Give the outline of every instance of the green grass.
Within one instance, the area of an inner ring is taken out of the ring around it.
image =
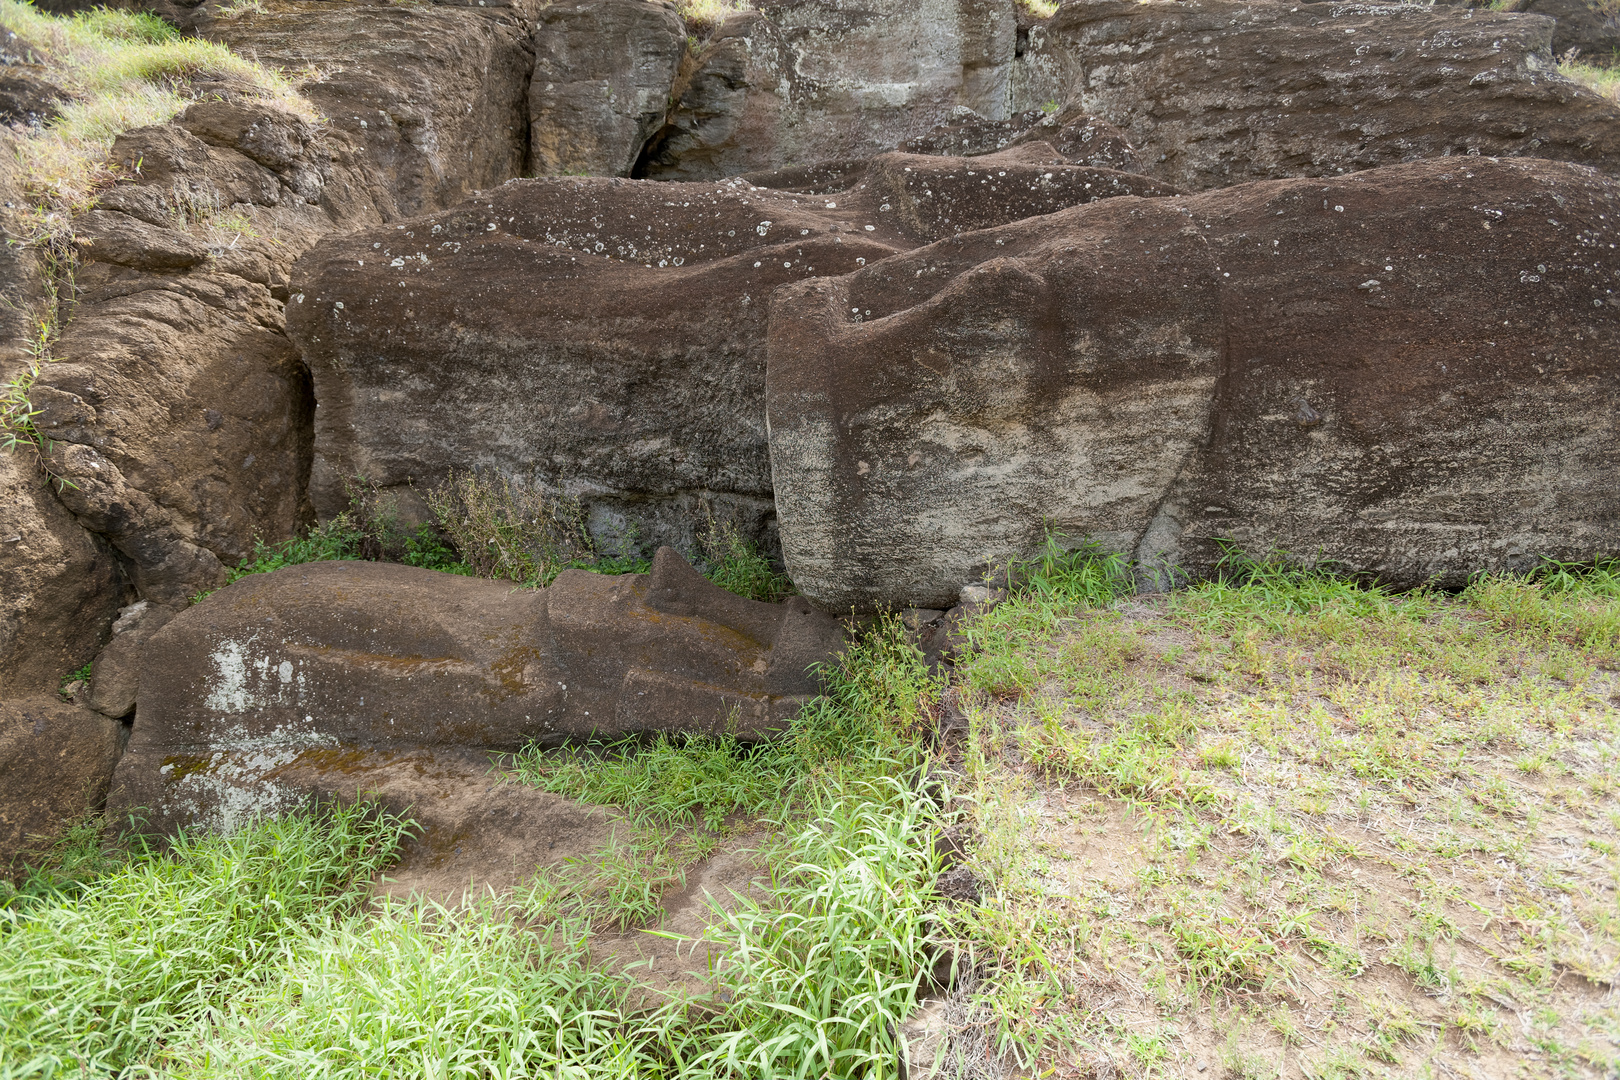
[[[793,594],[795,590],[786,574],[778,572],[757,546],[743,537],[732,523],[716,524],[711,516],[708,530],[702,541],[702,562],[705,575],[718,586],[746,598],[773,603]]]
[[[1151,1067],[1185,1071],[1203,1037],[1185,1018],[1196,1015],[1234,1033],[1222,1053],[1234,1075],[1417,1075],[1438,1061],[1454,1072],[1492,1048],[1533,1053],[1516,1026],[1495,1023],[1502,1000],[1543,1003],[1558,1040],[1583,1061],[1604,1061],[1604,1033],[1619,1026],[1556,971],[1604,972],[1620,961],[1620,921],[1611,916],[1620,740],[1620,662],[1614,620],[1620,616],[1620,563],[1544,564],[1529,575],[1483,575],[1459,594],[1393,591],[1278,555],[1252,559],[1233,551],[1217,577],[1162,596],[1110,600],[1106,591],[1056,602],[1049,584],[1033,579],[967,629],[980,651],[962,661],[953,692],[970,728],[959,752],[978,839],[972,863],[995,900],[957,914],[981,973],[980,1006],[1002,1021],[1039,985],[1046,1031],[1070,1032],[1072,1049],[1037,1047],[1030,1069],[1140,1056],[1148,1030],[1170,1055]],[[1550,835],[1587,854],[1547,854]],[[1549,1075],[1527,1056],[1516,1057],[1531,1075]]]
[[[100,8],[64,18],[48,15],[19,0],[0,0],[0,22],[42,54],[48,76],[73,96],[58,118],[20,141],[19,153],[28,192],[55,212],[85,209],[109,174],[105,156],[117,134],[145,125],[163,123],[191,102],[185,84],[199,74],[234,77],[283,108],[313,121],[315,113],[284,75],[230,52],[223,45],[184,36],[154,15]]]
[[[490,906],[451,910],[424,903],[386,906],[369,916],[356,915],[303,937],[262,988],[237,1000],[218,1022],[170,1052],[172,1075],[179,1077],[325,1078],[329,1080],[441,1077],[653,1077],[660,1028],[669,1018],[630,1019],[624,1001],[629,984],[590,965],[583,923],[561,922],[544,935],[530,933]]]
[[[390,862],[409,824],[356,806],[321,817],[293,816],[228,836],[180,837],[166,854],[140,857],[96,880],[0,911],[0,1075],[21,1076],[142,1069],[175,1037],[203,1023],[219,1009],[267,980],[292,941],[302,932],[355,909],[375,871]]]
[[[1605,66],[1576,62],[1559,62],[1558,67],[1559,74],[1585,86],[1602,96],[1613,101],[1620,101],[1620,68],[1612,64]]]
[[[398,837],[352,838],[369,818],[291,819],[108,868],[85,832],[0,915],[0,1076],[22,1076],[26,1064],[100,1057],[127,1075],[281,1077],[556,1076],[649,1078],[895,1075],[896,1031],[947,958],[965,978],[953,992],[945,1058],[1063,1076],[1107,1059],[1144,1075],[1188,1074],[1216,1031],[1219,1065],[1240,1076],[1462,1073],[1504,1050],[1531,1075],[1602,1075],[1620,1021],[1600,991],[1620,960],[1620,920],[1613,913],[1620,684],[1602,627],[1620,604],[1613,561],[1479,580],[1461,595],[1397,594],[1266,559],[1167,597],[1128,596],[1128,567],[1098,551],[1067,554],[1061,544],[1017,571],[1013,597],[968,626],[981,646],[945,684],[888,619],[858,635],[783,740],[762,746],[673,738],[518,757],[507,774],[624,813],[607,849],[543,873],[504,906],[357,905],[361,883]],[[755,858],[770,879],[683,946],[713,957],[708,992],[691,1001],[637,983],[635,969],[598,966],[587,935],[659,927],[660,895],[728,829],[762,836]],[[945,902],[932,840],[945,826],[964,839],[980,899]],[[934,746],[934,718],[948,707],[968,721]]]
[[[720,1017],[691,1031],[679,1051],[683,1075],[745,1078],[781,1076],[895,1076],[897,1049],[894,1032],[913,1010],[923,991],[922,978],[942,957],[932,891],[939,867],[924,839],[932,827],[933,809],[896,780],[884,778],[858,782],[839,792],[820,792],[806,802],[803,815],[775,822],[785,839],[771,860],[777,869],[766,900],[747,899],[713,925],[703,938],[722,952],[716,975],[728,1005]]]
[[[824,692],[801,709],[784,739],[747,747],[730,738],[659,736],[646,745],[630,740],[567,751],[547,751],[536,746],[515,756],[508,768],[512,778],[586,802],[615,807],[651,824],[700,825],[715,831],[729,816],[779,816],[787,813],[805,786],[917,770],[924,760],[921,743],[940,685],[896,619],[885,619],[849,644],[837,663],[823,670]]]

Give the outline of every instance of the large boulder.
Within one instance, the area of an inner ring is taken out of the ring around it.
[[[642,0],[571,0],[544,8],[534,31],[535,65],[529,92],[530,155],[535,175],[630,175],[648,139],[663,126],[672,88],[687,48],[685,24],[672,8]]]
[[[762,541],[768,540],[771,488],[763,409],[765,302],[784,282],[846,272],[930,240],[1110,195],[1167,193],[1172,190],[1142,176],[1060,165],[1050,148],[1021,147],[1010,156],[971,160],[889,154],[845,171],[827,194],[806,195],[794,176],[715,184],[564,178],[513,181],[451,212],[322,242],[298,264],[287,327],[312,369],[318,401],[312,495],[323,519],[347,506],[344,478],[358,474],[408,497],[408,484],[441,484],[449,470],[487,469],[581,500],[596,537],[690,548],[707,507]]]
[[[242,579],[166,623],[141,649],[143,667],[133,737],[118,770],[113,809],[144,806],[153,829],[168,830],[190,822],[215,823],[246,804],[274,810],[308,791],[286,779],[304,770],[357,769],[421,750],[460,754],[517,750],[526,744],[661,731],[762,738],[778,730],[818,686],[812,666],[832,658],[842,643],[838,624],[797,597],[776,605],[746,600],[717,588],[668,548],[659,550],[649,574],[614,577],[567,570],[541,591],[391,564],[344,562],[307,564]]]
[[[1575,59],[1582,63],[1604,66],[1612,66],[1620,55],[1620,11],[1602,0],[1494,0],[1465,0],[1457,6],[1542,15],[1556,20],[1551,43],[1552,54],[1559,59]]]
[[[1335,179],[1265,182],[1171,200],[1115,199],[944,241],[837,278],[797,282],[776,291],[771,304],[767,386],[771,455],[783,551],[797,587],[827,610],[947,606],[989,564],[1034,552],[1048,526],[1132,555],[1150,567],[1208,573],[1227,539],[1256,554],[1279,548],[1401,584],[1460,584],[1479,569],[1530,567],[1538,556],[1580,560],[1620,548],[1620,183],[1589,168],[1545,161],[1457,158],[1378,169]]]
[[[1613,4],[1596,0],[1513,0],[1506,9],[1550,17],[1556,20],[1551,46],[1554,55],[1560,59],[1569,58],[1600,66],[1612,66],[1620,55],[1620,12]]]
[[[1620,105],[1556,74],[1551,49],[1554,22],[1543,17],[1478,10],[1383,4],[1302,4],[1271,0],[1068,0],[1043,28],[1019,63],[1046,71],[1012,107],[1035,108],[1053,95],[1123,129],[1151,173],[1185,188],[1199,190],[1266,178],[1326,176],[1388,164],[1452,155],[1508,155],[1576,161],[1610,169],[1620,150]]]
[[[124,730],[118,722],[90,710],[64,702],[54,694],[0,701],[0,876],[15,877],[31,862],[36,862],[74,820],[101,809],[123,743]]]
[[[1017,30],[1014,0],[881,0],[859,4],[818,0],[774,0],[724,19],[691,62],[690,73],[676,87],[666,126],[651,141],[636,175],[673,180],[703,179],[812,163],[824,159],[863,157],[891,149],[968,109],[994,121],[1008,115],[1008,69],[1015,51]]]

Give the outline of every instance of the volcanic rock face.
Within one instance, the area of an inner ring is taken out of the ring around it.
[[[250,554],[255,539],[280,540],[311,518],[305,488],[312,406],[304,364],[282,334],[281,292],[292,256],[335,225],[376,221],[368,195],[372,174],[341,134],[319,135],[299,117],[257,103],[202,102],[185,111],[175,124],[135,129],[115,143],[114,158],[128,162],[135,180],[110,189],[77,224],[86,260],[77,273],[75,314],[54,350],[61,360],[43,368],[30,393],[36,425],[52,442],[52,470],[70,482],[58,495],[81,522],[122,551],[142,596],[171,606],[221,582],[224,570]]]
[[[1199,190],[1268,178],[1328,175],[1425,158],[1461,155],[1508,155],[1576,161],[1610,168],[1620,147],[1620,106],[1556,74],[1550,49],[1553,22],[1519,15],[1398,5],[1243,3],[1232,0],[1191,0],[1145,4],[1124,0],[1069,0],[1032,41],[1026,61],[1048,72],[1040,94],[1055,94],[1122,128],[1151,173],[1185,188]],[[1031,100],[1013,103],[1016,109],[1040,105]]]
[[[350,137],[380,174],[388,202],[374,206],[385,218],[443,208],[522,172],[527,88],[533,61],[526,7],[335,4],[319,0],[272,0],[265,9],[226,19],[202,19],[199,31],[241,53],[294,72],[315,70],[321,73],[300,88],[336,129]]]
[[[1584,63],[1610,65],[1620,50],[1620,15],[1610,6],[1589,0],[1510,0],[1496,10],[1537,14],[1557,20],[1551,43],[1552,53],[1559,58],[1572,56]]]
[[[0,878],[15,875],[30,854],[36,855],[86,811],[98,806],[105,797],[123,739],[123,729],[117,722],[83,707],[67,704],[52,694],[0,701]]]
[[[650,574],[614,577],[567,570],[543,591],[388,564],[346,562],[310,564],[243,579],[176,617],[145,642],[135,735],[117,771],[113,809],[146,807],[155,830],[197,820],[222,825],[237,811],[280,809],[301,799],[309,788],[277,780],[343,758],[359,768],[424,749],[468,753],[517,750],[528,743],[656,731],[694,731],[756,739],[775,731],[818,686],[810,666],[830,659],[842,643],[838,624],[797,597],[777,606],[746,600],[717,588],[668,548],[659,550]]]
[[[993,120],[1007,117],[1008,78],[1018,30],[1012,0],[880,0],[859,5],[802,0],[777,0],[726,18],[694,59],[688,81],[677,89],[666,127],[649,147],[639,175],[668,180],[705,179],[839,158],[862,157],[890,150],[950,119],[954,111],[964,107]]]
[[[449,470],[490,469],[583,500],[593,533],[689,547],[704,503],[764,540],[772,490],[764,424],[765,302],[785,282],[852,271],[930,240],[1112,195],[1170,193],[1167,187],[1141,176],[1061,165],[1051,148],[1033,144],[999,157],[963,159],[887,154],[848,172],[823,195],[803,194],[797,176],[759,177],[773,189],[740,182],[672,184],[601,179],[515,180],[452,212],[323,242],[298,264],[287,329],[312,367],[318,401],[312,490],[317,512],[330,516],[347,506],[343,479],[361,473],[384,487],[441,482]]]
[[[1045,524],[1192,574],[1211,570],[1223,537],[1249,550],[1317,555],[1398,584],[1460,583],[1482,567],[1526,567],[1538,556],[1582,558],[1620,547],[1620,351],[1620,184],[1587,168],[1549,162],[1454,159],[1381,169],[1343,178],[1262,183],[1182,199],[1119,199],[951,239],[838,278],[795,283],[776,292],[771,307],[767,396],[777,505],[786,565],[803,593],[828,610],[943,606],[988,562],[1033,549]]]
[[[532,168],[537,175],[594,175],[629,176],[645,143],[663,125],[671,90],[687,47],[683,20],[670,8],[640,0],[575,0],[543,9],[535,30],[535,67],[530,86],[529,108]]]
[[[24,444],[13,453],[0,452],[0,698],[54,691],[63,676],[93,659],[124,596],[125,584],[108,541],[87,531],[59,501],[33,447]],[[0,133],[0,230],[7,242],[0,246],[0,383],[23,376],[31,366],[42,303],[43,283],[33,248],[25,242],[29,234],[16,144],[10,133]]]
[[[1041,108],[1024,111],[999,122],[971,116],[941,126],[901,145],[900,149],[910,153],[973,156],[985,155],[1026,143],[1045,143],[1071,163],[1128,172],[1144,172],[1136,152],[1122,131],[1073,107],[1060,113],[1055,109]]]
[[[64,676],[95,657],[123,595],[123,585],[109,544],[85,530],[57,500],[47,476],[37,468],[29,450],[13,455],[0,454],[0,696],[52,691]]]

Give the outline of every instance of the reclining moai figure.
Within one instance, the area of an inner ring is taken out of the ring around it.
[[[242,579],[178,616],[144,644],[133,736],[114,778],[111,802],[114,815],[137,811],[154,832],[188,825],[227,826],[245,816],[283,810],[313,795],[360,793],[348,778],[405,755],[447,760],[575,740],[658,732],[732,734],[745,742],[777,734],[818,687],[817,665],[834,659],[843,642],[839,623],[796,596],[776,605],[747,600],[714,586],[670,548],[660,548],[649,574],[612,576],[570,569],[539,590],[391,564],[360,562],[310,563]]]

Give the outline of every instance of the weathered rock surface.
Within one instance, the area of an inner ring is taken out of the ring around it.
[[[319,71],[299,89],[328,118],[332,128],[349,136],[382,175],[373,208],[385,218],[440,209],[521,173],[524,159],[528,81],[533,62],[526,5],[468,6],[337,4],[316,0],[269,0],[264,9],[228,18],[199,18],[200,33],[260,62],[294,71]]]
[[[122,725],[91,710],[63,702],[53,694],[0,701],[0,875],[16,875],[31,856],[40,854],[75,819],[102,806],[123,739]]]
[[[1567,57],[1588,63],[1611,67],[1620,55],[1620,14],[1613,7],[1588,0],[1517,0],[1507,10],[1547,16],[1556,20],[1551,46],[1553,54],[1560,59]]]
[[[764,540],[771,491],[763,412],[765,300],[783,282],[845,272],[929,240],[1109,195],[1166,193],[1171,190],[1142,176],[1056,165],[1050,148],[1020,147],[1011,156],[965,160],[888,154],[860,167],[833,194],[811,197],[793,190],[794,177],[757,178],[784,188],[763,190],[743,182],[670,184],[604,179],[515,180],[452,212],[326,241],[299,262],[287,327],[312,369],[318,401],[312,495],[323,518],[347,506],[343,478],[361,473],[385,488],[442,481],[448,470],[489,469],[582,499],[596,536],[691,548],[704,503]]]
[[[134,713],[142,670],[142,648],[147,640],[172,618],[173,612],[144,600],[120,609],[111,629],[112,640],[96,655],[89,683],[81,698],[83,704],[111,718],[125,718]]]
[[[1015,5],[1009,0],[886,0],[860,5],[802,0],[776,0],[725,18],[695,57],[684,85],[678,83],[666,125],[649,146],[636,174],[667,180],[696,180],[884,152],[945,122],[962,106],[994,121],[1007,117],[1008,73],[1016,45]]]
[[[124,583],[110,547],[85,531],[56,498],[49,480],[38,467],[31,449],[12,454],[0,453],[0,698],[54,690],[63,676],[90,661],[101,647],[124,593]]]
[[[1583,63],[1610,67],[1620,55],[1620,17],[1612,10],[1605,10],[1604,5],[1593,0],[1506,0],[1491,10],[1538,14],[1555,19],[1558,23],[1554,29],[1551,44],[1552,53],[1557,59],[1573,58]],[[1490,0],[1468,0],[1458,6],[1478,8],[1491,8]]]
[[[1539,556],[1578,559],[1620,549],[1620,258],[1620,185],[1600,172],[1564,163],[1458,158],[1379,169],[1330,180],[1267,182],[1177,199],[1118,199],[944,241],[836,279],[798,282],[777,291],[771,305],[767,393],[777,506],[786,565],[803,594],[830,610],[947,606],[985,564],[1036,548],[1046,523],[1155,563],[1208,572],[1225,537],[1256,553],[1279,548],[1401,583],[1460,583],[1480,568],[1526,568]]]
[[[144,806],[155,831],[195,821],[216,825],[241,812],[283,808],[311,792],[289,778],[423,751],[466,755],[592,736],[611,737],[650,731],[734,732],[739,738],[760,738],[777,730],[818,687],[810,666],[829,659],[842,644],[838,624],[797,597],[777,606],[748,601],[718,589],[667,548],[659,550],[650,574],[615,577],[566,570],[548,589],[536,590],[388,564],[345,562],[307,564],[242,579],[173,619],[145,643],[134,733],[117,775],[114,808]]]
[[[32,445],[23,444],[13,453],[0,452],[0,698],[55,690],[62,677],[90,660],[103,643],[117,607],[124,600],[125,584],[109,545],[88,533],[60,503]],[[0,134],[0,268],[0,383],[24,376],[34,360],[33,340],[43,308],[43,281],[31,246],[13,135]],[[8,54],[18,46],[1,42]]]
[[[1524,15],[1451,8],[1370,4],[1295,4],[1278,0],[1128,0],[1069,0],[1031,41],[1022,62],[1048,73],[1014,109],[1038,107],[1049,93],[1123,129],[1150,173],[1187,189],[1206,189],[1266,178],[1330,175],[1388,164],[1451,155],[1506,155],[1576,161],[1611,169],[1620,149],[1620,106],[1556,74],[1551,53],[1553,22]]]
[[[1017,145],[1039,142],[1050,146],[1071,163],[1128,172],[1143,171],[1134,148],[1122,132],[1110,124],[1072,108],[1063,112],[1037,108],[995,122],[971,115],[937,128],[898,147],[904,152],[950,156],[977,156],[998,152]]]
[[[642,0],[571,0],[542,9],[534,32],[535,64],[529,92],[530,152],[534,174],[629,176],[646,142],[664,123],[672,87],[687,49],[685,24],[672,8]]]
[[[259,101],[204,101],[190,107],[172,124],[136,129],[118,138],[113,153],[135,179],[112,188],[75,225],[85,245],[73,317],[30,393],[37,426],[52,442],[52,468],[71,483],[59,496],[85,526],[107,537],[123,554],[142,596],[174,606],[222,581],[224,570],[250,554],[254,540],[280,541],[313,516],[306,495],[313,405],[306,368],[283,334],[282,301],[290,261],[316,238],[337,226],[377,222],[371,195],[376,179],[359,151],[341,133],[320,133],[306,121]]]
[[[33,44],[6,27],[0,25],[0,122],[22,128],[37,128],[58,116],[62,106],[72,97],[50,80],[43,64],[46,55]]]

